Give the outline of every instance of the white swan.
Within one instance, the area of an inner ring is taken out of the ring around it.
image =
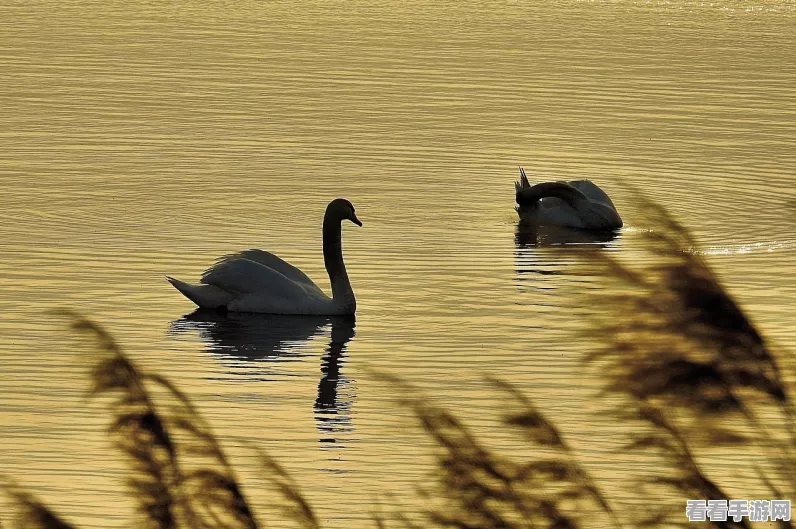
[[[607,194],[589,180],[546,182],[531,186],[523,169],[520,167],[520,181],[515,183],[517,210],[522,225],[551,225],[593,230],[613,230],[623,227],[623,222]]]
[[[362,227],[362,224],[356,216],[354,206],[347,200],[338,198],[328,204],[323,221],[323,252],[325,265],[331,281],[332,297],[328,297],[306,274],[270,252],[253,249],[222,257],[209,269],[202,274],[199,285],[191,285],[167,276],[167,280],[186,297],[201,307],[228,311],[304,315],[353,315],[356,309],[356,301],[342,257],[341,232],[341,222],[346,219]]]

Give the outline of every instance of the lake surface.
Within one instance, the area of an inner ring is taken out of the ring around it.
[[[245,442],[256,442],[291,471],[329,528],[369,527],[374,504],[416,509],[413,488],[431,471],[430,442],[395,400],[398,392],[374,373],[402,376],[460,415],[484,441],[499,444],[495,419],[502,400],[482,379],[485,373],[509,380],[524,390],[556,422],[614,497],[632,499],[632,464],[616,449],[610,424],[595,415],[599,374],[580,365],[586,346],[572,336],[584,326],[573,261],[557,248],[515,243],[514,183],[520,164],[533,179],[592,179],[609,193],[626,222],[621,234],[596,250],[646,260],[644,232],[656,228],[636,205],[631,186],[664,205],[692,231],[725,284],[776,346],[796,352],[796,53],[796,4],[786,1],[530,2],[347,2],[27,2],[6,0],[0,10],[0,466],[80,527],[124,527],[134,505],[124,494],[125,467],[103,433],[109,420],[101,404],[85,404],[89,359],[49,310],[70,307],[105,325],[140,365],[167,376],[194,399],[227,448],[260,516],[267,521],[261,471]],[[343,226],[344,255],[359,304],[355,328],[340,322],[248,317],[183,318],[195,308],[164,280],[164,274],[192,281],[221,254],[255,246],[275,252],[329,288],[321,256],[320,223],[327,202],[340,195],[352,200],[365,227]],[[744,477],[731,474],[725,485],[743,497]]]

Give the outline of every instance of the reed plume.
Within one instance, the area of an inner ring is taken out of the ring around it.
[[[556,427],[515,388],[504,381],[487,379],[493,386],[509,396],[501,422],[505,427],[519,431],[538,451],[538,456],[528,461],[516,460],[489,450],[450,412],[432,404],[409,384],[399,378],[382,375],[405,395],[401,403],[411,409],[436,445],[436,474],[438,485],[434,490],[421,490],[421,494],[429,500],[437,500],[438,504],[425,512],[431,526],[449,528],[515,529],[536,528],[571,528],[586,527],[602,514],[611,526],[621,527],[612,509],[589,474],[583,467]],[[414,526],[404,518],[401,523],[409,528]]]
[[[166,379],[158,375],[146,373],[145,378],[168,392],[172,398],[161,403],[167,425],[177,441],[177,446],[181,454],[180,483],[181,493],[190,516],[190,527],[233,529],[256,529],[258,524],[237,481],[233,467],[210,428],[188,397]]]
[[[127,483],[136,499],[144,527],[155,529],[172,529],[179,526],[180,517],[190,515],[182,501],[180,490],[181,479],[175,446],[162,418],[150,396],[145,384],[145,377],[123,353],[113,338],[101,327],[73,313],[65,312],[72,329],[91,336],[95,341],[100,356],[91,371],[91,396],[116,396],[109,407],[114,417],[108,431],[116,447],[125,455],[130,467],[131,475]]]
[[[757,445],[767,452],[779,474],[776,479],[794,491],[793,424],[792,402],[777,361],[765,339],[697,251],[697,245],[690,233],[657,204],[638,198],[657,228],[645,236],[649,251],[656,257],[645,265],[634,267],[604,252],[579,253],[593,271],[621,282],[600,292],[590,305],[603,308],[594,312],[594,320],[588,331],[601,345],[586,359],[606,378],[605,393],[622,397],[615,415],[625,422],[639,421],[628,450],[656,450],[664,459],[657,476],[647,481],[648,485],[664,486],[680,494],[682,499],[729,500],[728,495],[706,475],[696,460],[701,445]],[[682,502],[641,522],[646,526],[675,522],[668,515],[682,516]],[[760,416],[772,405],[779,410],[783,427],[776,433]],[[711,522],[718,527],[749,527],[748,521]],[[791,497],[770,484],[768,488],[778,499]],[[762,481],[771,482],[760,470]],[[790,522],[779,522],[784,527],[791,527]]]
[[[109,432],[131,465],[132,476],[128,483],[139,504],[139,512],[149,528],[170,529],[178,527],[236,529],[256,529],[258,525],[235,478],[232,467],[210,429],[186,395],[161,376],[143,372],[129,359],[106,331],[92,322],[72,313],[63,313],[70,318],[72,329],[92,335],[102,355],[92,370],[93,395],[112,394],[118,395],[109,408],[114,416]],[[151,393],[152,386],[164,389],[169,397],[156,405]]]
[[[74,527],[45,506],[42,502],[8,478],[3,478],[0,482],[0,486],[9,500],[10,506],[15,516],[12,520],[12,527],[20,529],[73,529]]]
[[[129,462],[130,476],[127,483],[138,505],[138,519],[133,526],[151,529],[257,529],[259,525],[236,478],[233,467],[210,428],[187,396],[164,377],[143,371],[130,360],[108,332],[98,325],[73,312],[61,311],[59,315],[68,319],[71,328],[92,338],[98,357],[90,372],[92,383],[90,395],[112,397],[109,403],[112,420],[108,430],[115,445]],[[314,513],[293,479],[273,458],[257,449],[266,480],[273,484],[283,513],[304,529],[318,529],[320,525]],[[12,522],[12,527],[38,529],[66,529],[72,527],[55,515],[31,495],[10,482],[1,485],[16,508],[18,515]]]
[[[626,521],[619,519],[594,478],[578,463],[578,457],[554,425],[523,395],[505,382],[491,380],[492,385],[508,394],[513,401],[504,400],[503,425],[519,430],[540,458],[519,463],[485,449],[454,416],[421,398],[405,400],[438,447],[439,494],[449,501],[428,514],[431,524],[442,527],[556,527],[605,526],[597,518],[583,519],[588,506],[570,500],[589,499],[614,525],[639,527],[683,525],[685,499],[730,500],[728,493],[710,477],[698,460],[705,444],[758,446],[767,452],[773,470],[757,471],[774,498],[792,498],[794,471],[793,405],[776,357],[762,335],[699,254],[692,235],[658,205],[640,199],[659,231],[646,234],[647,247],[655,258],[633,267],[605,252],[573,251],[588,272],[619,281],[590,300],[594,319],[588,329],[590,339],[597,338],[597,350],[586,358],[605,380],[604,395],[622,397],[620,406],[609,413],[634,429],[626,451],[655,450],[662,459],[655,476],[640,480],[639,494],[662,488],[675,493],[678,500],[666,503],[662,494],[651,496],[660,506]],[[715,520],[706,523],[721,528],[750,528],[748,518],[737,522],[730,517],[727,521]],[[782,428],[773,428],[768,410],[771,405],[780,411]],[[778,521],[779,527],[792,528],[791,521]]]
[[[591,264],[600,265],[600,272],[619,280],[630,290],[620,288],[607,289],[595,307],[609,307],[608,311],[595,313],[598,319],[588,332],[596,332],[602,345],[588,360],[601,362],[600,367],[607,370],[612,381],[606,389],[641,401],[658,400],[664,405],[686,408],[706,417],[721,413],[738,411],[754,421],[752,406],[755,397],[763,397],[778,405],[792,428],[793,416],[789,396],[777,363],[761,334],[696,251],[696,244],[688,232],[658,205],[647,201],[644,205],[660,230],[646,234],[650,252],[657,258],[654,263],[640,269],[632,267],[604,252],[591,252],[584,254]]]
[[[312,508],[301,492],[298,484],[282,466],[271,456],[256,447],[252,447],[258,455],[259,464],[267,473],[269,477],[268,481],[282,501],[275,503],[287,519],[295,521],[302,529],[320,529],[320,524]]]
[[[654,451],[662,462],[654,476],[639,479],[639,494],[664,489],[678,497],[629,520],[619,516],[599,483],[580,462],[579,455],[558,428],[525,395],[506,382],[487,378],[494,391],[502,393],[500,425],[521,436],[533,454],[527,458],[510,457],[488,448],[454,414],[434,404],[401,378],[382,375],[397,391],[399,402],[414,414],[435,445],[435,481],[419,491],[428,502],[423,525],[398,512],[393,521],[406,528],[497,529],[565,529],[612,526],[616,528],[684,525],[684,499],[729,500],[728,492],[712,478],[700,462],[706,444],[760,447],[773,468],[757,468],[762,482],[774,498],[789,499],[796,490],[796,439],[791,395],[773,349],[695,249],[697,245],[688,232],[658,205],[640,199],[659,230],[646,235],[647,247],[655,259],[634,267],[602,251],[577,252],[585,269],[616,281],[589,303],[594,317],[588,335],[599,343],[585,363],[597,368],[604,380],[604,395],[622,404],[606,411],[631,431],[627,452]],[[260,527],[238,482],[233,467],[210,428],[186,395],[163,377],[140,370],[101,327],[73,313],[65,313],[73,329],[92,336],[100,353],[91,373],[92,395],[110,397],[110,436],[130,464],[129,487],[138,504],[138,526],[155,529],[256,529]],[[271,457],[258,451],[259,461],[274,492],[272,504],[303,529],[320,529],[321,523],[287,471]],[[18,513],[11,526],[34,529],[67,529],[73,527],[10,481],[2,486]],[[700,522],[724,529],[751,528],[748,520]],[[374,515],[374,526],[380,528],[390,525],[381,515]],[[772,408],[782,420],[780,429],[771,419]],[[778,521],[781,529],[792,529],[791,521]]]

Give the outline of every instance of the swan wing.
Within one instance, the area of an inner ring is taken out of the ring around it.
[[[295,281],[275,269],[258,262],[244,258],[228,258],[221,260],[203,273],[200,282],[204,284],[213,285],[232,293],[243,295],[249,294],[264,295],[270,298],[300,301],[318,297],[318,293],[323,294],[317,286]]]
[[[591,201],[590,207],[581,212],[587,225],[596,229],[617,229],[623,227],[623,222],[612,201],[606,193],[599,187],[589,180],[570,181],[569,184],[578,189]]]
[[[593,201],[601,203],[615,210],[615,206],[607,194],[598,186],[589,180],[583,179],[585,180],[577,180],[568,182],[568,184],[582,192],[588,198]]]
[[[246,259],[262,265],[279,273],[289,279],[295,282],[300,283],[317,292],[323,294],[321,290],[304,272],[270,252],[257,249],[249,249],[237,253],[224,256],[218,260],[214,266],[217,266],[224,262],[239,259]]]

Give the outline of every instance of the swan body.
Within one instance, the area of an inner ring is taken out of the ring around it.
[[[202,308],[240,312],[303,315],[350,315],[356,312],[356,300],[343,262],[341,239],[341,224],[344,219],[361,226],[361,222],[357,219],[353,205],[345,199],[336,199],[328,204],[323,222],[323,250],[325,265],[331,281],[332,297],[328,296],[302,271],[270,252],[252,249],[224,256],[202,274],[198,285],[189,284],[170,277],[166,279],[182,294]]]
[[[520,168],[521,180],[515,183],[517,210],[522,225],[548,225],[591,230],[613,230],[623,227],[623,222],[611,200],[605,192],[589,180],[545,182],[531,186],[523,169]]]

